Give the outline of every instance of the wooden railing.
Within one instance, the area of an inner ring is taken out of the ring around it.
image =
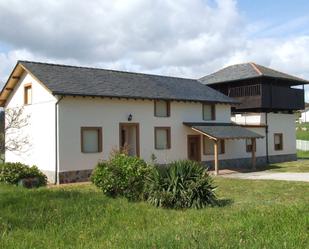
[[[259,84],[255,84],[257,85],[252,85],[237,87],[230,88],[228,92],[228,96],[232,97],[236,97],[253,96],[257,96],[261,95],[261,85]]]

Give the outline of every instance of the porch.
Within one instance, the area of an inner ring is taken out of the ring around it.
[[[231,140],[250,139],[252,147],[251,150],[251,163],[252,169],[256,169],[256,139],[263,138],[263,136],[257,133],[243,127],[237,125],[233,123],[194,123],[184,122],[183,124],[198,133],[205,136],[213,142],[214,169],[215,175],[218,175],[220,166],[219,163],[219,149],[223,150],[221,149],[222,141]],[[200,161],[201,155],[201,150],[198,145],[195,154],[196,152],[196,160]],[[192,149],[193,153],[194,151],[190,146],[189,140],[195,135],[188,136],[188,158]]]

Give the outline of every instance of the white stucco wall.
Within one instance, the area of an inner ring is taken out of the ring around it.
[[[231,121],[237,123],[237,124],[248,125],[256,125],[265,124],[265,113],[246,113],[244,114],[238,114],[234,115],[231,117]]]
[[[29,114],[28,125],[21,130],[21,136],[27,136],[30,142],[28,146],[24,148],[22,153],[15,151],[16,152],[6,151],[5,156],[5,160],[8,162],[21,162],[30,165],[36,165],[41,169],[47,171],[54,171],[55,167],[55,134],[54,130],[55,124],[55,106],[56,98],[52,95],[49,92],[42,84],[37,81],[29,74],[25,72],[6,103],[5,109],[20,107],[24,106],[24,116]],[[30,83],[32,84],[32,104],[25,106],[24,105],[24,85]],[[8,134],[6,139],[9,139]]]
[[[93,168],[100,159],[107,159],[110,153],[113,148],[119,148],[119,123],[126,122],[129,114],[133,114],[133,120],[130,122],[139,123],[140,127],[140,156],[147,161],[150,161],[152,153],[156,155],[158,163],[166,163],[173,160],[182,159],[187,159],[187,135],[192,134],[199,134],[184,126],[182,122],[206,122],[202,120],[202,103],[174,102],[171,103],[171,116],[167,118],[154,117],[154,106],[153,101],[147,100],[124,100],[92,98],[66,97],[59,103],[59,118],[60,122],[59,131],[59,172],[66,171],[88,169]],[[295,140],[295,130],[294,115],[288,114],[276,114],[270,113],[268,115],[269,135],[269,155],[293,154],[296,153]],[[80,128],[84,126],[98,126],[103,128],[103,153],[88,154],[81,153]],[[246,152],[246,144],[244,139],[238,140],[225,140],[225,153],[218,156],[221,159],[251,158],[251,153]],[[156,150],[154,147],[154,126],[166,126],[171,127],[171,149],[167,150]],[[256,156],[266,156],[265,127],[250,127],[249,129],[263,135],[264,139],[257,139],[257,149]],[[230,107],[227,105],[216,105],[216,120],[211,122],[230,122]],[[273,136],[274,133],[283,133],[283,151],[274,151]],[[249,115],[264,124],[265,120],[265,114]],[[213,160],[213,156],[202,154],[202,161],[208,161]],[[203,152],[203,142],[201,138],[201,149]]]
[[[59,104],[59,149],[60,153],[59,158],[60,171],[67,171],[93,168],[99,159],[107,159],[110,153],[113,148],[119,148],[119,123],[126,122],[129,114],[133,114],[133,120],[130,122],[137,122],[140,126],[140,156],[147,161],[149,161],[153,152],[156,155],[158,163],[165,163],[172,160],[187,158],[187,135],[197,133],[183,125],[183,122],[203,122],[202,117],[202,103],[176,102],[171,102],[171,113],[170,117],[159,118],[154,116],[154,102],[150,100],[120,100],[104,98],[105,99],[97,98],[65,97]],[[81,153],[80,128],[83,126],[98,126],[103,128],[103,153],[88,154]],[[171,127],[171,149],[167,150],[156,150],[154,147],[154,126],[167,126]],[[216,118],[215,122],[230,122],[230,105],[216,105]]]
[[[309,122],[309,110],[307,110],[302,112],[301,111],[301,116],[299,120],[300,120],[300,122],[304,123]]]
[[[234,139],[230,140],[225,140],[225,153],[223,154],[219,154],[219,158],[220,160],[231,159],[246,158],[250,158],[252,154],[250,153],[252,152],[246,152],[246,140],[244,139]],[[265,140],[266,139],[262,138],[256,140],[256,155],[257,157],[264,156],[266,155]],[[263,127],[260,127],[256,128],[246,128],[260,134],[265,137],[265,128]],[[214,157],[211,155],[203,155],[202,160],[205,161],[209,161],[214,160]]]
[[[269,113],[267,114],[268,136],[268,151],[270,156],[275,155],[296,154],[296,143],[295,120],[296,118],[294,114]],[[265,113],[258,113],[254,114],[240,114],[230,119],[238,124],[255,125],[266,125],[266,117]],[[222,158],[230,157],[237,158],[242,158],[250,155],[250,153],[245,154],[241,151],[245,150],[245,142],[243,139],[238,141],[229,141],[234,144],[232,146],[228,146],[228,142],[226,148],[228,150],[233,150],[232,154],[227,151],[226,157],[222,154]],[[262,156],[266,155],[266,138],[265,127],[259,128],[247,128],[260,134],[265,137],[262,139],[257,139],[257,156]],[[274,133],[283,133],[283,150],[274,150]]]
[[[268,117],[269,135],[269,154],[271,155],[294,154],[296,153],[296,124],[295,122],[296,118],[295,114],[287,114],[273,113],[269,113],[267,119]],[[283,135],[283,150],[275,151],[274,148],[274,133],[282,133]]]

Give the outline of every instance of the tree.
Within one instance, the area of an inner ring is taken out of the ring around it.
[[[22,129],[28,125],[28,121],[30,116],[24,114],[24,107],[18,107],[16,108],[9,108],[5,110],[5,114],[1,121],[4,123],[0,132],[0,150],[2,155],[5,151],[26,152],[29,148],[29,139],[27,135],[23,134]]]

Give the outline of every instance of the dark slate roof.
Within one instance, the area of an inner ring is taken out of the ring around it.
[[[200,132],[208,135],[215,138],[220,139],[236,139],[255,138],[263,138],[263,136],[250,130],[240,126],[233,123],[196,123],[184,122],[183,124]]]
[[[146,74],[92,68],[71,66],[52,64],[24,61],[18,61],[49,89],[53,94],[58,95],[92,96],[133,98],[154,99],[178,100],[193,101],[230,103],[236,103],[236,101],[217,91],[201,83],[197,80]]]
[[[248,79],[263,77],[268,77],[281,79],[291,81],[299,82],[299,84],[308,84],[309,81],[290,75],[280,72],[270,68],[259,65],[255,63],[245,63],[243,64],[231,65],[220,70],[216,72],[201,78],[200,81],[205,84],[213,84],[222,83],[241,80]]]

